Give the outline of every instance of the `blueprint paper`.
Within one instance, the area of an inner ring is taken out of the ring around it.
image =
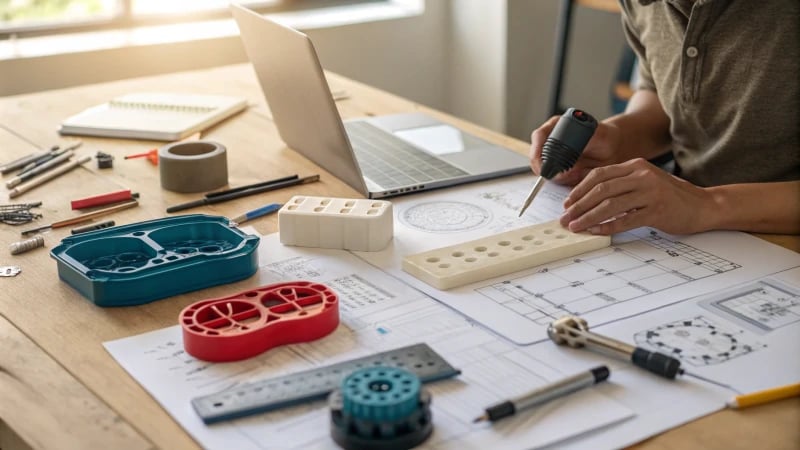
[[[563,211],[561,204],[568,189],[547,182],[523,218],[517,219],[518,210],[530,186],[530,177],[515,177],[484,184],[473,184],[394,199],[395,239],[385,250],[378,252],[354,252],[358,256],[514,342],[523,346],[546,340],[545,331],[550,322],[564,315],[579,315],[596,324],[606,323],[702,294],[711,293],[726,287],[800,265],[800,255],[747,234],[736,232],[712,232],[686,236],[674,236],[646,227],[613,236],[611,247],[445,291],[437,289],[402,271],[401,263],[404,256],[455,244],[554,219]]]
[[[180,328],[176,326],[103,344],[109,352],[204,448],[246,449],[337,448],[329,436],[329,411],[322,401],[208,426],[196,415],[189,402],[192,398],[221,391],[247,382],[291,373],[425,341],[462,373],[457,378],[424,385],[432,394],[434,433],[422,448],[490,448],[503,449],[536,448],[553,444],[567,438],[631,418],[632,411],[593,389],[586,389],[543,407],[524,412],[495,425],[471,423],[488,406],[573,373],[588,370],[588,365],[568,374],[544,361],[532,357],[435,301],[383,273],[344,251],[283,247],[274,234],[263,238],[259,249],[260,269],[252,281],[254,287],[274,282],[301,279],[323,282],[334,289],[340,297],[341,324],[333,334],[314,342],[280,347],[244,361],[220,364],[199,361],[184,352]]]

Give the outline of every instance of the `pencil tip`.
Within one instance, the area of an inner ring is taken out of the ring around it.
[[[473,420],[473,423],[478,423],[486,420],[489,418],[485,415],[483,415],[478,417]]]

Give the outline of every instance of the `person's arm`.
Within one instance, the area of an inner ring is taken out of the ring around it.
[[[767,233],[790,234],[800,234],[800,181],[757,183],[724,185],[706,188],[711,195],[712,202],[707,212],[709,219],[709,229],[723,229]]]
[[[562,225],[575,232],[587,230],[594,234],[608,235],[643,226],[651,226],[672,234],[688,234],[719,229],[769,233],[800,234],[800,181],[738,184],[702,188],[665,172],[642,159],[635,159],[626,162],[595,169],[571,191],[564,203],[566,209],[560,220]]]
[[[624,113],[610,117],[602,122],[608,126],[616,128],[618,135],[617,149],[615,149],[612,163],[620,163],[636,158],[652,159],[669,151],[671,140],[669,129],[671,121],[664,111],[655,91],[641,89],[634,92],[628,103]]]

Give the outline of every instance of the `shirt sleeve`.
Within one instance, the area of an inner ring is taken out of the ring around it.
[[[634,25],[632,16],[633,14],[631,2],[625,1],[621,1],[622,11],[621,15],[623,30],[629,45],[637,56],[637,68],[638,84],[636,88],[645,90],[656,91],[655,83],[654,83],[646,53],[646,49],[640,40],[638,31]]]

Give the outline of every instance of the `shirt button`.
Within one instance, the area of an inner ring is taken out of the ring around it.
[[[691,58],[695,58],[698,54],[699,53],[698,49],[694,46],[691,46],[686,49],[686,55]]]

